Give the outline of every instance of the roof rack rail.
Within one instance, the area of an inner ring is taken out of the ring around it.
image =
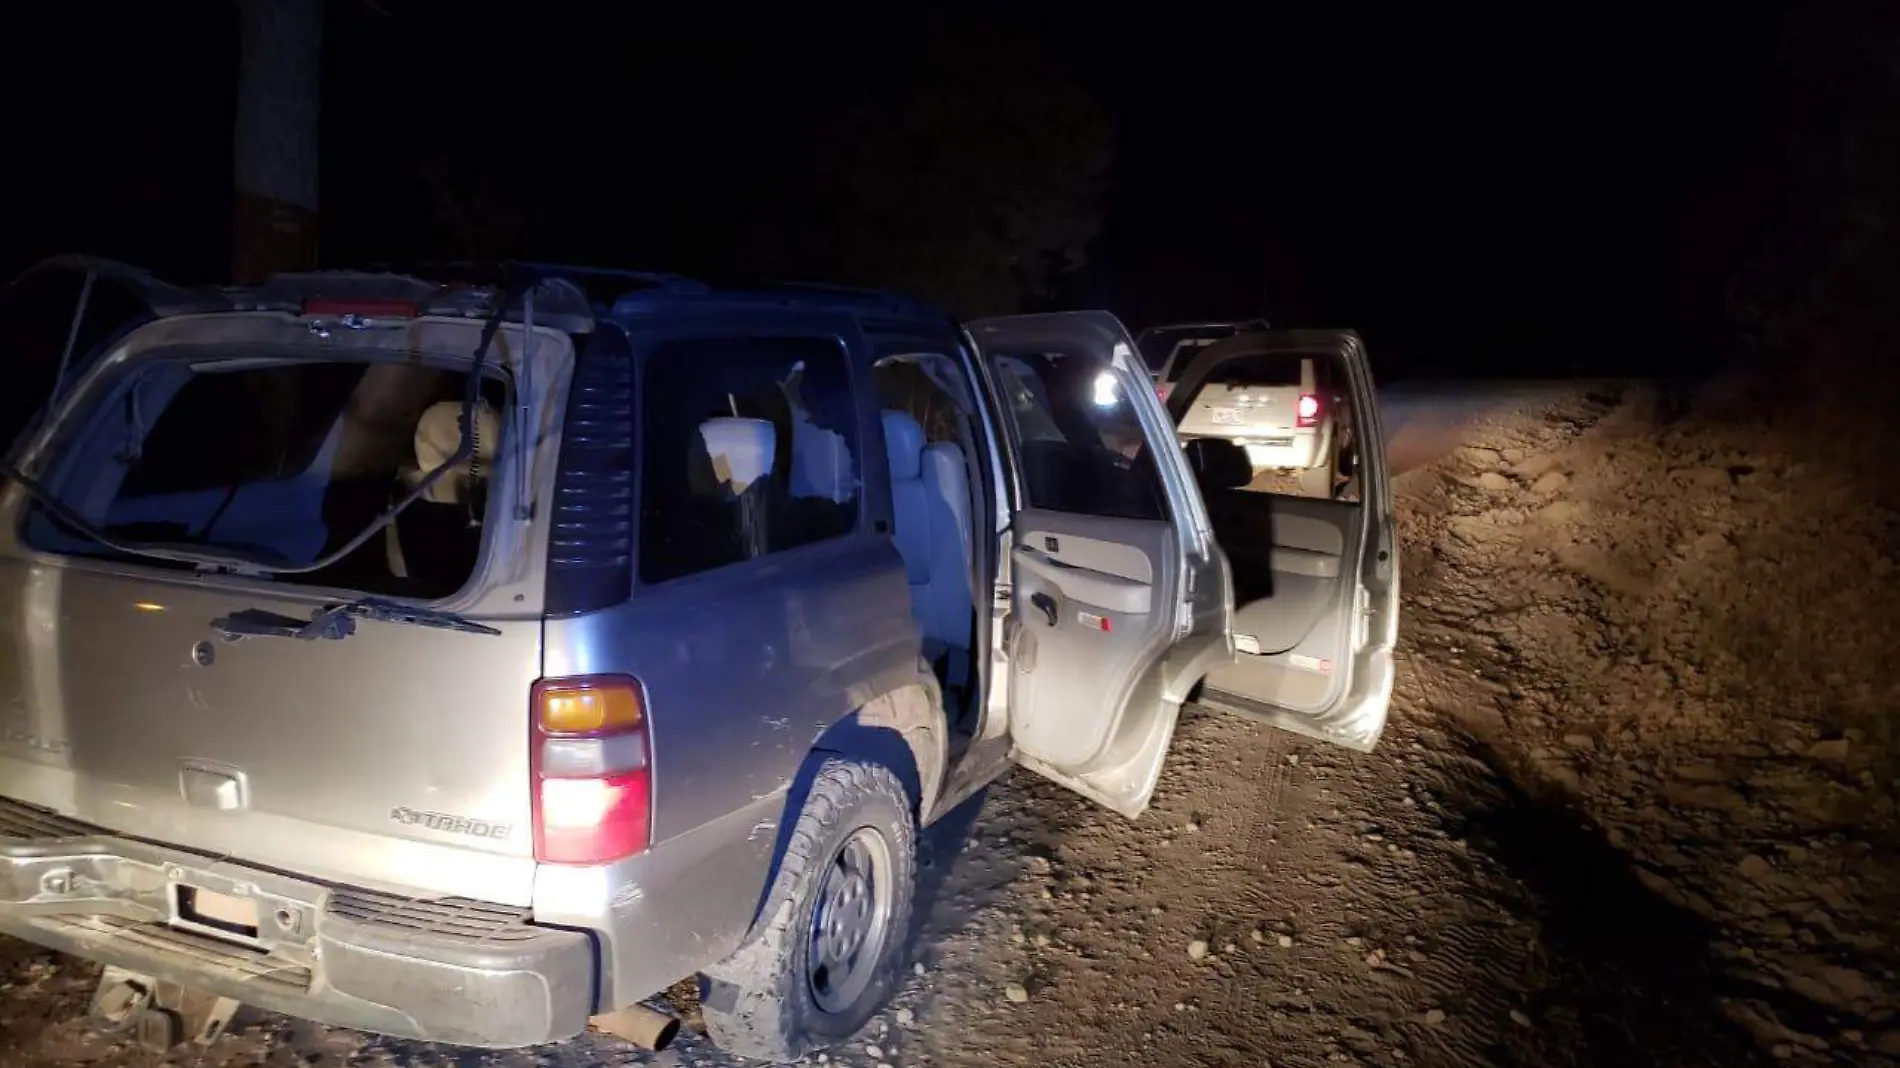
[[[540,261],[510,261],[509,265],[527,270],[545,277],[616,279],[645,282],[656,285],[696,292],[709,291],[711,287],[701,281],[674,273],[644,270],[555,263]]]
[[[880,304],[890,310],[902,312],[938,312],[936,308],[927,301],[892,290],[830,283],[780,280],[769,280],[746,287],[756,292],[796,294],[802,293],[819,296],[857,297]]]
[[[804,290],[818,292],[884,297],[893,296],[888,291],[875,288],[831,283],[788,280],[765,280],[757,284],[757,288],[768,290]]]

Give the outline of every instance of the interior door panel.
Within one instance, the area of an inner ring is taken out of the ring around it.
[[[1212,488],[1205,492],[1214,533],[1229,561],[1234,599],[1232,661],[1208,670],[1200,702],[1350,748],[1372,749],[1382,732],[1389,707],[1398,606],[1396,545],[1382,435],[1363,343],[1347,331],[1242,331],[1197,353],[1167,396],[1170,412],[1179,421],[1191,411],[1201,390],[1217,382],[1238,362],[1266,356],[1297,356],[1328,364],[1328,380],[1339,382],[1346,394],[1336,414],[1351,413],[1360,499],[1347,500]]]
[[[1172,576],[1164,562],[1172,560],[1176,535],[1171,524],[1046,512],[1019,512],[1023,527],[1055,538],[1054,552],[1038,539],[1024,538],[1011,552],[1017,602],[1032,607],[1019,615],[1017,668],[1015,702],[1036,712],[1014,720],[1013,731],[1018,749],[1056,770],[1083,770],[1109,749],[1118,718],[1103,709],[1120,708],[1140,682],[1146,666],[1173,635],[1153,606],[1171,603],[1173,581],[1145,582],[1095,569],[1091,564],[1128,562],[1129,556],[1140,556],[1149,575]],[[1053,605],[1054,624],[1038,602]],[[1099,551],[1102,543],[1115,546],[1114,554]]]
[[[1012,757],[1017,763],[1125,816],[1137,816],[1149,805],[1190,680],[1177,677],[1226,651],[1228,608],[1225,573],[1192,472],[1175,440],[1174,429],[1122,324],[1105,311],[1018,316],[970,323],[971,340],[983,354],[986,394],[1006,428],[1014,479],[1008,576],[1000,580],[1010,605],[1002,660],[1007,662]]]
[[[1209,502],[1216,532],[1228,554],[1234,573],[1236,658],[1208,675],[1207,689],[1302,712],[1321,712],[1336,699],[1347,673],[1342,653],[1351,648],[1355,583],[1342,581],[1341,558],[1356,559],[1361,521],[1358,504],[1229,490]]]
[[[1226,491],[1207,495],[1216,535],[1227,553],[1234,572],[1237,635],[1251,638],[1261,654],[1288,653],[1308,637],[1339,597],[1341,562],[1358,539],[1359,516],[1357,503],[1239,491]]]

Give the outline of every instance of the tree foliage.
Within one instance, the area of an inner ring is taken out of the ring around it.
[[[838,281],[898,289],[932,299],[961,314],[1008,313],[1049,294],[1059,277],[1082,266],[1100,226],[1105,179],[1114,148],[1110,123],[1098,106],[1029,42],[990,30],[940,29],[912,77],[889,96],[855,106],[820,124],[810,164],[773,211],[754,219],[747,245],[753,263],[780,276]]]
[[[1761,379],[1774,394],[1775,412],[1791,412],[1796,436],[1830,471],[1860,474],[1871,503],[1900,510],[1900,485],[1891,474],[1900,461],[1900,437],[1891,432],[1893,413],[1900,408],[1900,301],[1894,300],[1894,280],[1900,276],[1900,46],[1900,23],[1891,9],[1863,0],[1795,6],[1784,39],[1784,83],[1777,126],[1784,165],[1782,218],[1764,237],[1760,252],[1734,286],[1735,310],[1769,373]]]
[[[1878,4],[1854,2],[1831,5],[1798,5],[1791,14],[1784,40],[1784,86],[1777,126],[1785,169],[1781,215],[1735,287],[1736,310],[1744,325],[1770,350],[1798,349],[1813,356],[1817,348],[1900,340],[1900,307],[1892,299],[1893,278],[1900,275],[1900,21]]]
[[[418,170],[433,208],[433,224],[437,247],[448,251],[452,257],[477,262],[494,262],[522,254],[524,223],[517,209],[479,177],[458,177],[449,163],[439,156],[425,161]]]

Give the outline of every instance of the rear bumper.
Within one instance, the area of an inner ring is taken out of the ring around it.
[[[509,1048],[565,1039],[584,1031],[593,1006],[595,955],[588,935],[529,924],[525,910],[461,900],[424,901],[321,884],[115,836],[0,797],[0,931],[43,946],[289,1015],[388,1035],[469,1046]],[[196,932],[177,920],[177,886],[256,901],[256,936],[239,940]]]

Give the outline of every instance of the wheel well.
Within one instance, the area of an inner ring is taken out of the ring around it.
[[[808,766],[824,753],[882,764],[897,774],[912,802],[914,812],[921,822],[940,791],[947,762],[947,720],[933,676],[925,680],[879,695],[833,725],[815,740]]]
[[[883,765],[895,774],[911,802],[914,817],[920,825],[940,791],[947,765],[947,724],[933,675],[917,682],[877,696],[831,726],[816,739],[787,790],[771,862],[758,904],[762,907],[779,874],[790,834],[807,800],[813,778],[827,756]]]

